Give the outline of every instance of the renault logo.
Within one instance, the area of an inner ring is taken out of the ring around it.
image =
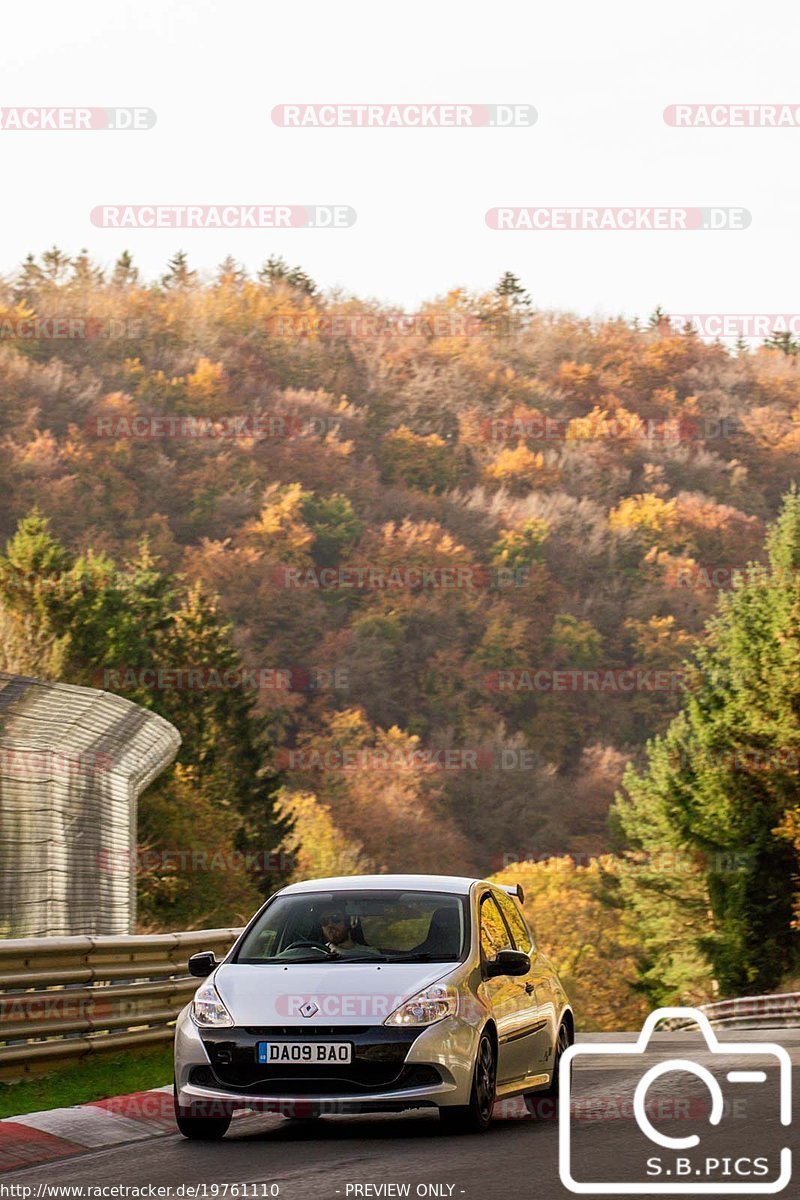
[[[299,1010],[300,1014],[305,1017],[309,1018],[316,1014],[319,1010],[318,1005],[312,1001],[308,1001],[301,1006]]]

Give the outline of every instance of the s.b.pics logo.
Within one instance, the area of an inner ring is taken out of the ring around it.
[[[705,1013],[691,1008],[663,1008],[649,1015],[636,1042],[576,1044],[564,1052],[559,1065],[559,1167],[562,1184],[576,1194],[773,1194],[788,1186],[792,1172],[792,1154],[782,1129],[791,1124],[791,1060],[786,1048],[772,1042],[718,1040]],[[632,1092],[632,1121],[623,1151],[604,1156],[581,1116],[581,1092],[597,1095],[598,1087]],[[658,1033],[655,1027],[664,1019],[690,1021],[700,1030]]]

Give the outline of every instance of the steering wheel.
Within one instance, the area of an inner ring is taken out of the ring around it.
[[[331,955],[331,950],[325,944],[305,939],[301,939],[292,943],[281,951],[282,954],[295,949],[311,947],[317,949],[323,952],[327,955]]]

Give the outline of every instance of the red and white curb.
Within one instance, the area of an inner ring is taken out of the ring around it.
[[[19,1169],[101,1148],[149,1138],[156,1135],[175,1131],[172,1094],[172,1086],[97,1101],[73,1107],[51,1109],[0,1120],[0,1172]]]
[[[57,1108],[0,1120],[0,1174],[82,1154],[90,1151],[177,1132],[174,1116],[172,1086],[100,1100],[73,1107]],[[518,1119],[527,1117],[522,1100],[499,1101],[494,1111],[496,1119]],[[234,1119],[257,1116],[281,1120],[277,1114],[257,1114],[248,1109],[234,1113]]]

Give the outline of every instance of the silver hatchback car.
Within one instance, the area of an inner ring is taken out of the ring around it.
[[[236,1109],[270,1110],[291,1117],[435,1107],[447,1128],[479,1131],[489,1127],[495,1100],[522,1095],[534,1116],[543,1098],[557,1095],[559,1055],[574,1041],[574,1020],[569,1001],[551,964],[537,949],[520,907],[521,893],[483,880],[448,876],[382,875],[319,879],[290,885],[273,895],[248,924],[222,963],[210,952],[192,956],[189,971],[205,980],[178,1019],[175,1038],[175,1111],[179,1130],[190,1139],[222,1138]]]

